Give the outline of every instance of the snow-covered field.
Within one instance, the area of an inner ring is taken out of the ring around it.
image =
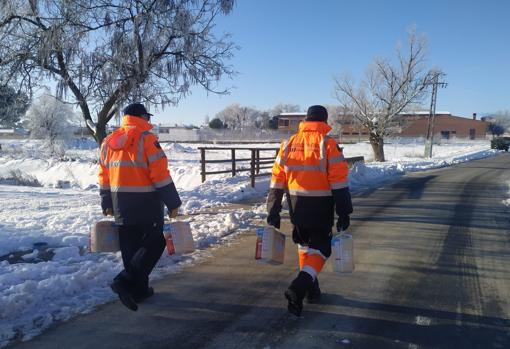
[[[102,218],[96,181],[98,150],[93,142],[76,144],[67,151],[68,162],[49,159],[42,150],[43,146],[37,141],[0,141],[0,195],[2,205],[0,211],[0,347],[15,339],[29,340],[56,321],[65,320],[77,314],[91,311],[95,306],[115,299],[108,286],[113,276],[122,269],[121,253],[86,253],[91,224]],[[186,265],[207,256],[207,247],[227,240],[232,234],[261,225],[265,216],[263,203],[252,210],[233,208],[232,203],[255,199],[263,200],[268,188],[269,177],[258,178],[256,187],[251,189],[247,175],[232,178],[226,174],[208,176],[205,183],[201,184],[199,144],[163,144],[170,161],[170,170],[183,201],[182,220],[189,221],[199,250],[192,255],[176,257],[164,254],[152,276],[157,279],[180,270]],[[354,190],[375,186],[389,179],[400,176],[406,172],[435,168],[494,155],[497,151],[491,150],[489,141],[452,143],[434,146],[434,159],[423,159],[424,146],[422,142],[395,143],[386,145],[385,150],[388,162],[359,164],[350,173],[350,186]],[[370,145],[366,143],[344,145],[344,153],[347,157],[363,155],[368,162],[372,158]],[[51,259],[44,257],[44,251],[33,250],[33,244],[44,241],[54,255]],[[228,158],[230,151],[217,151],[207,152],[207,159]],[[207,164],[207,171],[229,169],[229,165]],[[261,147],[274,148],[279,144],[266,144]],[[249,152],[237,155],[248,159]],[[251,145],[237,145],[244,148]]]

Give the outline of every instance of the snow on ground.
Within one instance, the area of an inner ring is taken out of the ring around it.
[[[65,161],[54,160],[45,155],[40,142],[31,140],[1,141],[0,162],[0,195],[2,202],[0,213],[0,347],[13,340],[29,340],[56,321],[65,320],[77,314],[91,311],[96,306],[115,299],[108,286],[113,276],[121,270],[122,263],[120,253],[86,253],[89,231],[93,223],[102,218],[96,181],[98,150],[93,142],[78,143],[68,150]],[[198,251],[190,255],[169,257],[164,253],[151,278],[155,279],[180,271],[183,267],[207,256],[207,247],[224,241],[234,234],[262,223],[265,216],[263,204],[250,211],[231,207],[231,203],[255,199],[260,200],[267,194],[269,177],[258,178],[256,187],[251,189],[246,171],[242,176],[232,177],[228,174],[210,175],[202,185],[200,173],[200,144],[163,144],[170,161],[170,171],[183,200],[182,219],[190,222]],[[388,143],[385,148],[388,162],[359,164],[351,170],[350,185],[354,190],[373,186],[408,172],[440,167],[493,155],[498,152],[489,149],[489,142],[450,143],[434,146],[434,159],[425,159],[423,142]],[[347,157],[363,155],[369,161],[372,157],[369,143],[344,144],[344,153]],[[230,150],[207,151],[207,159],[222,159],[230,156]],[[230,169],[230,164],[207,164],[207,171]],[[239,145],[239,147],[278,148],[277,144]],[[33,248],[35,243],[46,242],[49,248],[38,250]],[[238,158],[250,158],[249,151],[238,151]],[[260,156],[273,156],[274,150],[268,150]],[[18,260],[11,265],[8,260]]]
[[[92,224],[102,218],[98,208],[97,192],[43,188],[34,188],[0,185],[0,197],[5,198],[0,215],[0,256],[19,254],[25,263],[10,264],[7,260],[0,261],[0,346],[7,344],[9,340],[18,339],[28,340],[56,321],[68,319],[77,314],[91,311],[96,306],[115,299],[108,286],[114,276],[121,270],[122,262],[120,253],[87,253],[89,228]],[[190,222],[197,248],[202,249],[219,242],[226,237],[252,227],[253,219],[262,218],[261,212],[242,210],[233,211],[220,209],[211,220],[211,214],[198,215],[184,220]],[[203,250],[188,256],[168,256],[165,252],[153,274],[152,279],[160,278],[166,275],[180,271],[183,266],[202,258]],[[31,248],[37,242],[46,242],[55,256],[49,261],[38,260],[40,252]]]

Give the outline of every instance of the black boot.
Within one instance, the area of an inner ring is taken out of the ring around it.
[[[121,302],[129,309],[133,311],[137,311],[138,307],[133,298],[129,289],[126,284],[126,283],[121,280],[118,279],[113,281],[113,282],[110,286],[114,293],[118,294],[118,295]]]
[[[308,292],[307,297],[307,302],[311,304],[317,303],[320,301],[321,297],[321,291],[319,287],[318,279],[316,278],[310,291]]]
[[[152,287],[148,287],[144,293],[136,294],[133,295],[133,298],[136,303],[140,303],[154,295],[154,290]]]
[[[313,281],[312,276],[305,272],[300,271],[298,275],[292,282],[288,289],[284,293],[286,298],[288,301],[288,311],[293,314],[299,317],[301,314],[303,306],[303,300],[307,292],[311,289],[313,285]]]

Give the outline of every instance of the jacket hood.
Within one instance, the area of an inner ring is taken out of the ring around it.
[[[140,136],[142,132],[147,131],[153,128],[153,127],[149,122],[142,118],[130,115],[126,115],[122,120],[120,128],[116,130],[108,137],[107,142],[108,147],[114,150],[119,150],[124,149],[137,143]]]
[[[144,119],[140,117],[128,115],[125,115],[122,120],[121,125],[122,128],[129,127],[134,127],[139,128],[141,132],[146,131],[147,131],[153,128],[153,127],[149,122]]]
[[[304,121],[299,124],[299,132],[308,132],[313,131],[318,132],[324,135],[325,135],[333,129],[325,122],[313,121]]]

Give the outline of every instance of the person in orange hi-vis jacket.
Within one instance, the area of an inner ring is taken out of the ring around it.
[[[348,186],[348,166],[341,150],[334,139],[326,134],[332,129],[327,123],[328,112],[323,106],[315,105],[308,109],[305,121],[300,123],[298,132],[282,143],[276,160],[273,167],[269,194],[267,200],[267,223],[279,229],[283,194],[286,193],[293,230],[292,234],[293,240],[298,246],[300,272],[285,292],[289,312],[297,316],[301,314],[305,296],[309,303],[319,302],[321,293],[317,278],[331,252],[331,243],[335,209],[338,216],[336,227],[338,232],[345,230],[349,227],[352,210],[351,198]]]
[[[155,135],[150,132],[153,126],[149,123],[151,115],[141,103],[134,103],[125,107],[121,127],[105,138],[101,145],[99,166],[99,181],[102,211],[104,215],[115,215],[115,221],[119,228],[119,240],[124,268],[113,280],[111,287],[125,306],[134,311],[138,309],[137,304],[153,294],[153,288],[148,285],[149,275],[159,259],[165,247],[165,240],[163,235],[164,205],[168,208],[170,218],[176,218],[181,201],[169,172],[167,158]]]

